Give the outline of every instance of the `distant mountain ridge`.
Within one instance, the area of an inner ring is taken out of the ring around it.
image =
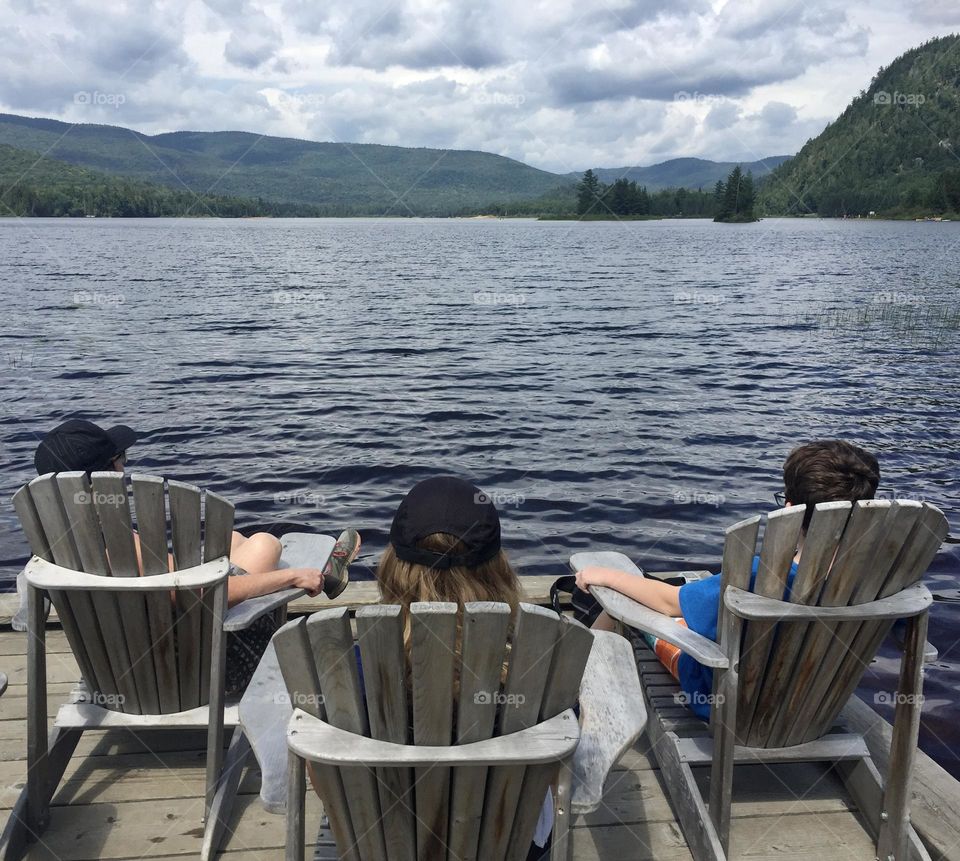
[[[448,215],[476,209],[494,202],[537,199],[571,183],[568,179],[499,155],[475,151],[408,148],[367,144],[324,143],[259,135],[245,132],[175,132],[149,136],[123,127],[81,124],[73,126],[59,121],[0,114],[0,144],[43,153],[52,159],[106,173],[198,193],[209,193],[317,206],[329,215]]]
[[[121,178],[197,194],[211,194],[316,208],[318,213],[330,215],[455,215],[512,210],[522,203],[528,212],[542,205],[543,211],[569,210],[579,176],[555,174],[500,155],[479,151],[320,142],[234,131],[210,132],[180,131],[150,135],[119,126],[67,123],[52,119],[0,114],[0,144],[45,155],[48,159]],[[602,182],[612,182],[623,175],[653,190],[669,187],[708,188],[730,171],[732,163],[683,158],[645,167],[599,169]],[[759,177],[788,157],[779,156],[743,165]]]
[[[752,172],[756,180],[764,177],[792,157],[788,155],[767,157],[753,162],[720,162],[692,157],[676,158],[648,166],[634,166],[618,168],[592,168],[602,183],[609,184],[621,178],[646,187],[651,191],[665,188],[710,189],[720,180],[725,180],[732,169],[739,164],[744,173]],[[578,173],[570,175],[579,177]]]

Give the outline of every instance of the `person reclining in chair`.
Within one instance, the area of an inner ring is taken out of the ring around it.
[[[783,466],[784,491],[774,494],[778,504],[788,506],[803,504],[807,505],[797,550],[787,580],[787,597],[796,573],[805,535],[817,503],[835,501],[855,501],[874,498],[880,479],[880,469],[876,457],[862,448],[842,440],[821,440],[802,445],[791,451]],[[720,599],[721,575],[717,575],[677,586],[598,566],[590,566],[577,572],[577,586],[584,590],[593,585],[612,588],[655,611],[672,617],[696,632],[716,641]],[[672,644],[645,634],[646,639],[658,658],[678,681],[692,711],[705,721],[709,718],[712,683],[712,670],[701,665]],[[604,611],[594,624],[595,629],[614,630],[614,620]],[[750,587],[752,591],[760,559],[755,556]]]
[[[341,535],[325,568],[280,568],[281,544],[278,538],[268,533],[259,532],[247,537],[236,531],[232,533],[230,555],[231,575],[228,579],[228,606],[289,588],[303,589],[313,598],[323,590],[332,600],[347,584],[346,568],[360,552],[360,538],[355,529],[347,529]],[[35,453],[34,464],[39,475],[55,472],[82,471],[89,473],[97,471],[124,472],[128,449],[138,440],[138,434],[128,426],[118,425],[105,430],[92,422],[71,418],[44,436]],[[244,631],[228,637],[226,691],[230,693],[244,689],[269,641],[279,624],[279,618],[271,614],[260,619]],[[137,557],[142,570],[140,538],[134,533]],[[328,588],[324,590],[324,578],[329,578]],[[168,564],[173,569],[172,555]]]

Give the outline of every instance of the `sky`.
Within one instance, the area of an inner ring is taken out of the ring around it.
[[[497,0],[273,0],[91,0],[0,0],[0,112],[133,127],[148,134],[178,130],[237,130],[318,140],[486,150],[560,173],[601,166],[647,165],[681,155],[742,162],[796,151],[842,111],[880,68],[930,37],[960,33],[960,0]]]

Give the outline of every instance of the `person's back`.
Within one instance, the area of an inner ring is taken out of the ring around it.
[[[784,490],[775,494],[778,504],[787,506],[806,505],[802,530],[786,586],[788,596],[802,551],[803,543],[817,504],[834,501],[855,501],[874,498],[880,479],[879,465],[875,456],[860,447],[841,440],[821,440],[802,445],[791,451],[783,466]],[[720,601],[721,574],[678,586],[625,574],[611,569],[593,567],[577,572],[577,583],[583,590],[594,584],[613,588],[657,611],[674,617],[701,635],[716,641]],[[712,671],[698,663],[671,644],[649,636],[648,641],[659,659],[678,680],[692,711],[704,720],[709,718],[709,706],[712,689]],[[611,629],[612,621],[602,613],[594,627]],[[753,560],[753,579],[758,571],[759,557]]]
[[[345,572],[360,550],[360,537],[354,529],[342,532],[326,569],[301,567],[280,569],[281,543],[275,536],[265,532],[259,532],[246,536],[236,531],[232,532],[230,552],[231,575],[228,579],[228,605],[233,606],[246,600],[290,588],[301,588],[313,597],[323,589],[330,598],[336,597],[347,582]],[[45,434],[36,449],[34,464],[39,475],[70,471],[91,473],[99,471],[123,473],[128,460],[128,450],[140,439],[140,434],[124,424],[105,429],[88,420],[70,419]],[[245,688],[280,621],[278,613],[262,617],[242,632],[228,635],[227,647],[226,689],[228,693],[239,692]],[[143,567],[139,535],[134,531],[135,550],[142,574]],[[169,566],[173,571],[173,556],[169,557]]]
[[[415,602],[448,602],[456,604],[461,612],[465,604],[471,602],[498,602],[507,604],[515,614],[520,602],[520,583],[501,546],[501,530],[498,512],[489,497],[471,483],[453,477],[437,477],[422,481],[413,487],[400,503],[391,525],[390,542],[378,562],[376,573],[382,603],[400,605],[405,617],[405,645],[409,649],[409,610]],[[530,852],[529,858],[543,858],[553,823],[553,805],[548,793]],[[455,679],[453,710],[459,685]],[[319,785],[311,771],[311,779],[315,787]],[[357,649],[358,668],[362,670]]]

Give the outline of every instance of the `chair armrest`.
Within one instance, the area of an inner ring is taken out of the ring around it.
[[[468,744],[445,746],[403,745],[373,739],[339,729],[296,708],[288,724],[287,743],[290,750],[307,760],[335,766],[410,766],[463,765],[490,766],[508,764],[535,764],[558,762],[573,752],[579,741],[579,727],[573,709],[568,709],[553,718],[518,732]]]
[[[229,632],[235,632],[245,629],[258,619],[297,598],[305,594],[305,590],[298,588],[291,588],[246,600],[228,610],[224,620],[224,631]]]
[[[239,721],[250,743],[261,770],[260,798],[265,809],[272,813],[283,814],[286,808],[288,765],[286,739],[286,728],[293,711],[289,695],[280,670],[274,644],[270,641],[239,703]],[[297,621],[290,621],[284,628],[296,625]]]
[[[673,618],[655,611],[612,589],[594,586],[589,589],[607,613],[627,625],[666,641],[676,646],[703,666],[724,669],[728,667],[728,659],[717,643],[677,623]]]
[[[226,580],[229,568],[229,561],[226,556],[194,567],[168,573],[148,576],[119,577],[91,574],[61,567],[35,556],[28,563],[24,572],[29,585],[43,590],[70,591],[80,590],[122,592],[151,592],[185,590],[213,587]]]
[[[602,800],[604,782],[611,768],[646,728],[647,714],[632,647],[626,639],[610,632],[595,631],[593,644],[582,679],[579,694],[581,736],[571,766],[573,777],[571,808],[574,814],[589,813],[596,809]]]
[[[833,607],[797,604],[761,596],[732,586],[728,587],[724,596],[725,606],[736,616],[751,620],[782,621],[849,621],[892,620],[915,616],[927,610],[932,603],[932,595],[921,582],[887,598],[861,604]]]
[[[717,643],[677,623],[670,617],[652,610],[617,591],[605,587],[591,586],[590,591],[607,613],[626,624],[671,643],[703,665],[714,668],[727,668],[728,658]],[[615,569],[640,577],[644,574],[622,553],[605,551],[573,554],[570,559],[571,570],[577,571],[587,566],[596,565]]]

